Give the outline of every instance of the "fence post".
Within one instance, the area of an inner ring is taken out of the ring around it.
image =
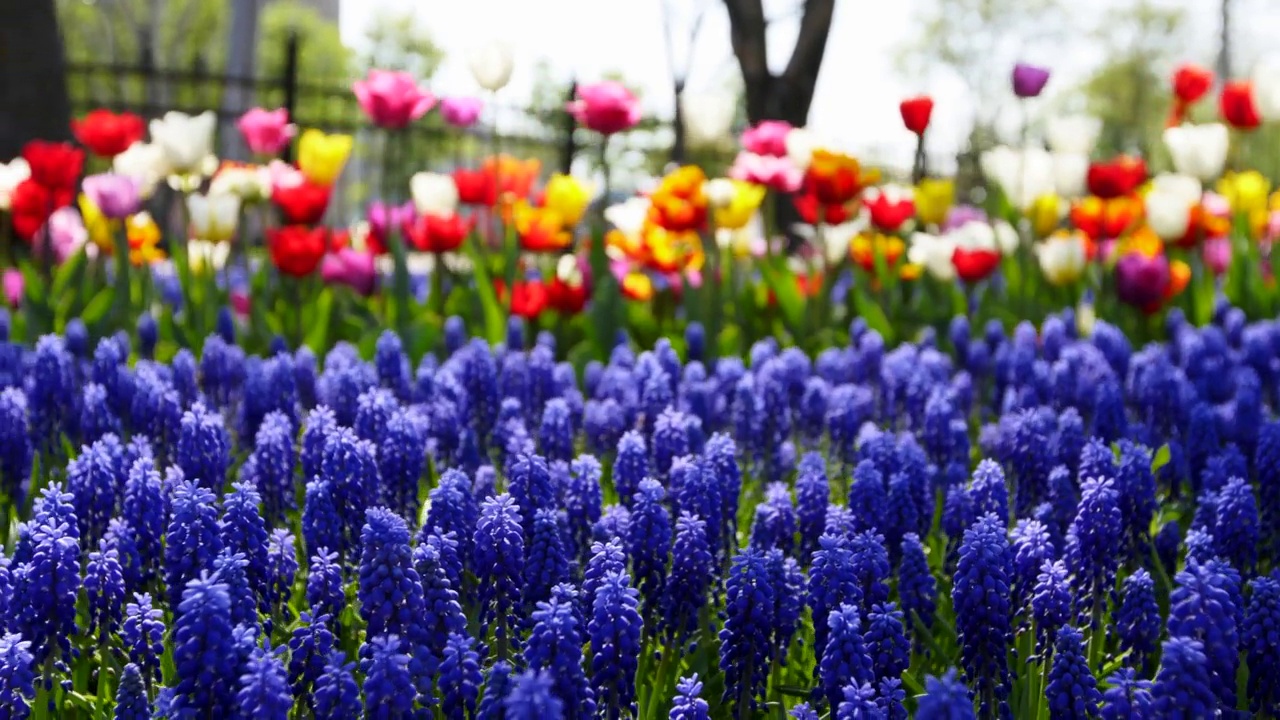
[[[576,154],[577,148],[575,138],[576,120],[573,115],[566,110],[561,110],[566,120],[565,135],[565,141],[561,163],[561,172],[566,175],[570,173],[573,160]],[[573,102],[577,89],[577,83],[575,78],[569,85],[566,102]]]
[[[291,121],[295,121],[298,89],[299,38],[296,32],[291,32],[286,36],[285,45],[285,60],[281,82],[284,96],[282,106],[286,110]],[[292,142],[285,146],[282,152],[282,159],[287,162],[291,161],[292,153]]]

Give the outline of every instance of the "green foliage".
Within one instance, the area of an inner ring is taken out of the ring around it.
[[[358,54],[357,63],[362,72],[373,68],[406,71],[421,79],[428,79],[433,76],[444,58],[444,52],[434,41],[430,33],[415,22],[413,11],[401,12],[377,12],[364,30],[363,48]]]

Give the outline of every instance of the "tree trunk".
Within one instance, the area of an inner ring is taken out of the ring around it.
[[[70,110],[66,84],[65,65],[54,0],[2,0],[0,4],[0,160],[16,156],[27,141],[37,138],[60,140],[70,139]]]
[[[763,0],[724,0],[730,20],[732,47],[743,75],[748,122],[753,125],[765,120],[783,120],[798,128],[806,125],[834,13],[835,0],[806,0],[794,49],[784,71],[778,76],[769,71],[766,37],[768,24],[763,7]],[[795,249],[801,241],[790,229],[800,218],[789,198],[779,193],[775,197],[775,216],[779,229],[786,233],[790,249]]]
[[[725,0],[730,21],[732,45],[744,78],[748,121],[754,124],[767,119],[784,120],[798,127],[806,124],[834,13],[835,0],[806,0],[795,47],[783,72],[776,76],[769,71],[766,38],[767,23],[762,0]]]
[[[674,82],[673,92],[674,100],[674,115],[672,128],[674,136],[669,161],[677,166],[685,164],[687,154],[686,121],[683,106],[683,94],[686,82],[680,79]]]

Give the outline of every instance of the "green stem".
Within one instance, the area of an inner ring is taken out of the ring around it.
[[[432,307],[436,316],[443,320],[445,313],[444,276],[447,271],[443,258],[443,253],[435,253],[430,282],[430,291]]]
[[[409,280],[406,251],[399,227],[393,221],[395,204],[388,194],[388,181],[392,166],[395,145],[392,141],[394,137],[389,131],[384,137],[382,173],[380,179],[380,198],[386,206],[388,218],[388,240],[394,261],[391,316],[392,324],[403,338],[408,314]]]
[[[122,224],[114,233],[115,248],[114,248],[116,272],[114,301],[115,307],[115,322],[117,327],[123,327],[127,321],[131,303],[131,287],[129,270],[130,264],[127,230]],[[46,254],[51,254],[52,250],[48,245]]]

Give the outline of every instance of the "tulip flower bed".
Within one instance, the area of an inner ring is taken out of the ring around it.
[[[1098,119],[1058,116],[1031,124],[1020,147],[998,146],[980,156],[984,188],[958,188],[954,179],[932,175],[924,150],[934,107],[929,96],[904,99],[900,114],[920,148],[910,174],[867,166],[804,129],[767,119],[741,133],[741,150],[722,178],[685,165],[647,183],[620,203],[610,191],[609,148],[640,121],[639,101],[617,81],[582,85],[567,109],[577,126],[592,132],[602,168],[594,179],[558,174],[543,178],[539,161],[496,155],[445,169],[437,165],[399,181],[408,158],[403,132],[434,109],[459,132],[484,121],[485,104],[473,98],[437,98],[404,73],[373,71],[352,88],[372,126],[357,149],[353,136],[296,128],[284,110],[251,109],[236,124],[253,162],[219,162],[213,156],[216,116],[171,112],[146,124],[136,116],[96,110],[72,125],[79,145],[35,141],[0,171],[5,300],[15,308],[14,336],[30,342],[79,318],[94,340],[123,331],[155,339],[157,356],[166,361],[183,346],[195,351],[220,322],[236,325],[243,348],[264,354],[277,337],[323,351],[345,340],[369,357],[384,327],[398,331],[411,358],[439,349],[446,318],[456,315],[491,344],[501,341],[508,316],[555,334],[560,355],[580,370],[588,360],[605,361],[619,331],[648,347],[697,321],[716,354],[742,355],[757,341],[771,337],[814,354],[849,340],[845,327],[858,318],[891,344],[944,332],[951,317],[964,313],[976,327],[997,319],[1007,330],[1072,305],[1085,327],[1097,316],[1119,326],[1134,343],[1163,338],[1166,313],[1176,309],[1200,327],[1210,321],[1217,297],[1224,296],[1249,319],[1274,317],[1280,309],[1275,277],[1280,268],[1280,196],[1261,173],[1238,166],[1252,151],[1250,132],[1280,114],[1280,99],[1241,80],[1224,84],[1218,105],[1221,122],[1208,122],[1201,102],[1215,83],[1210,71],[1184,65],[1175,74],[1166,156],[1097,158]],[[338,224],[330,206],[350,155],[358,149],[372,195]],[[1051,78],[1048,70],[1021,64],[1012,70],[1011,92],[1029,118]],[[503,87],[511,69],[501,52],[492,49],[477,60],[476,82],[490,91]],[[701,135],[724,137],[729,129],[702,127],[730,114],[694,104]],[[799,222],[783,225],[778,211],[792,209]]]
[[[744,357],[708,358],[701,326],[692,325],[682,358],[666,340],[643,352],[622,343],[578,378],[545,332],[531,343],[518,319],[495,348],[449,322],[444,351],[412,366],[397,335],[384,330],[370,362],[342,343],[323,357],[278,343],[267,356],[246,355],[229,327],[161,364],[122,334],[91,345],[81,324],[29,346],[0,342],[0,540],[0,716],[42,718],[658,718],[1023,718],[1276,716],[1280,709],[1280,420],[1280,330],[1273,321],[1250,325],[1223,303],[1203,330],[1173,315],[1167,343],[1135,348],[1117,328],[1100,321],[1086,338],[1061,314],[1006,335],[997,322],[979,330],[958,316],[944,337],[895,347],[858,321],[847,343],[812,356],[762,340]]]

